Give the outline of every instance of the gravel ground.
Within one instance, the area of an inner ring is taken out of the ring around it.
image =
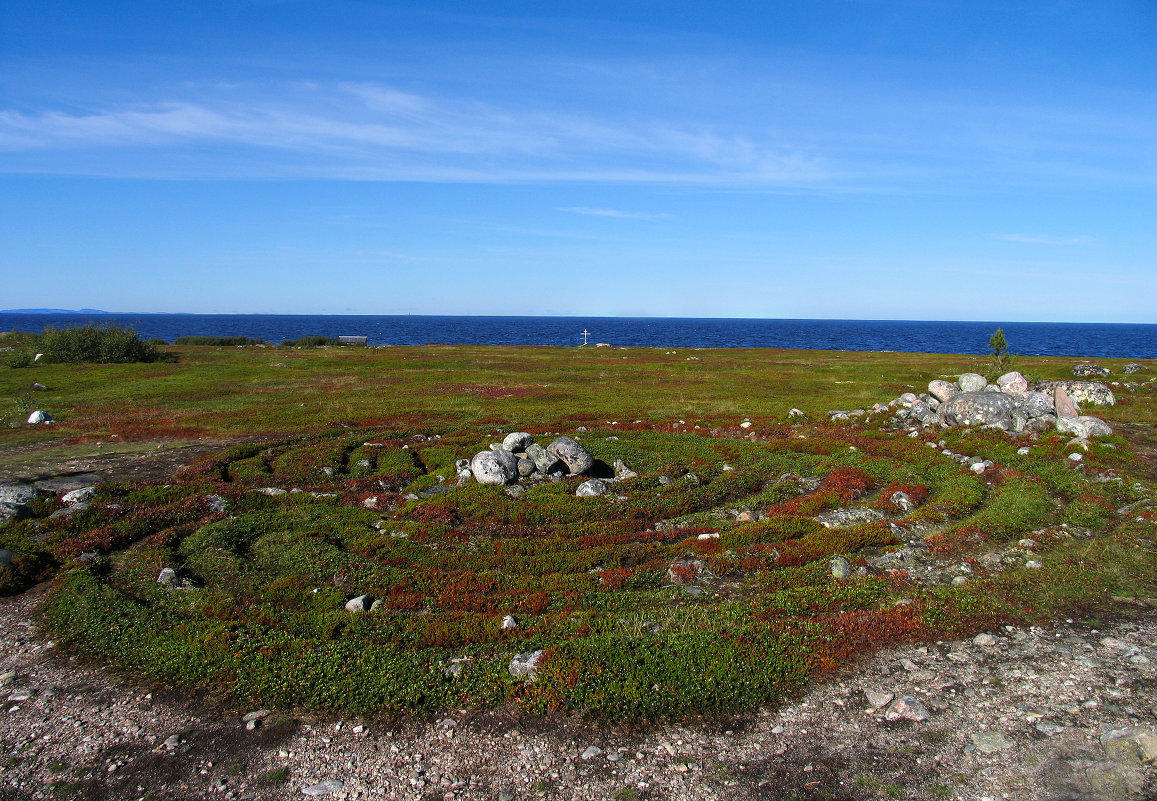
[[[247,729],[244,710],[127,680],[53,645],[35,626],[35,611],[47,588],[40,587],[0,601],[0,699],[0,799],[287,799],[618,799],[991,799],[1157,799],[1153,762],[1157,748],[1157,615],[1145,609],[1098,629],[1068,622],[1049,629],[1008,629],[962,642],[944,642],[883,652],[815,682],[806,694],[787,707],[709,724],[632,731],[596,728],[576,721],[522,719],[513,708],[482,713],[454,709],[422,724],[329,719],[276,709]]]

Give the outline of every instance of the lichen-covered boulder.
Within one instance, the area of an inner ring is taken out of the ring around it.
[[[511,676],[515,678],[525,678],[531,680],[535,678],[536,671],[539,661],[544,653],[543,649],[537,651],[521,653],[515,655],[508,667],[508,671]]]
[[[1034,391],[1028,393],[1023,400],[1023,408],[1030,418],[1038,418],[1055,413],[1055,405],[1053,399],[1047,394],[1042,392]]]
[[[514,481],[518,476],[517,458],[509,451],[503,449],[496,451],[489,450],[480,452],[472,458],[470,468],[475,478],[479,483],[488,484],[505,484]]]
[[[532,460],[538,470],[544,474],[548,474],[564,468],[564,464],[558,457],[539,444],[532,444],[527,446],[525,452],[527,457]]]
[[[956,384],[939,378],[930,382],[928,386],[928,391],[930,395],[942,403],[947,401],[960,391]]]
[[[941,406],[940,410],[943,420],[950,425],[971,426],[991,426],[1011,430],[1013,426],[1012,413],[1016,404],[1012,397],[1004,394],[979,391],[959,393]]]
[[[568,436],[559,436],[547,447],[547,451],[554,454],[565,463],[570,473],[576,475],[583,474],[590,470],[594,463],[594,457],[578,442]]]
[[[1116,402],[1115,397],[1110,387],[1101,382],[1073,381],[1053,382],[1053,388],[1063,388],[1070,398],[1079,405],[1114,406]]]
[[[630,468],[620,459],[616,459],[613,465],[616,480],[622,481],[637,477],[639,474]]]
[[[1032,433],[1040,433],[1049,431],[1056,427],[1058,418],[1052,414],[1049,414],[1031,418],[1026,422],[1025,431]]]
[[[512,452],[524,452],[527,446],[531,445],[534,441],[531,434],[524,432],[514,432],[506,435],[502,443],[503,449]]]
[[[967,393],[971,393],[983,391],[988,384],[987,380],[981,375],[974,373],[963,373],[958,380],[958,384],[962,392]]]
[[[576,496],[581,497],[592,497],[602,495],[607,492],[607,486],[605,482],[597,478],[593,478],[584,482],[577,487]]]
[[[1112,428],[1101,419],[1090,416],[1082,416],[1075,418],[1057,418],[1057,430],[1062,433],[1069,433],[1080,438],[1107,436],[1112,434]]]
[[[1106,377],[1110,375],[1110,369],[1098,365],[1085,362],[1073,366],[1072,372],[1075,377]]]
[[[874,522],[884,519],[885,515],[877,509],[863,507],[861,508],[838,508],[820,513],[814,519],[826,528],[838,529],[866,523]]]
[[[15,505],[24,505],[32,501],[36,496],[38,491],[36,487],[29,484],[19,483],[12,483],[10,484],[0,484],[0,504]]]
[[[352,613],[369,612],[372,608],[375,600],[373,596],[367,594],[363,594],[349,600],[345,605],[345,609]]]

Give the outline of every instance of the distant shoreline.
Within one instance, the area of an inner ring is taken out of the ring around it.
[[[567,347],[603,343],[621,347],[685,348],[774,348],[803,350],[987,355],[989,338],[998,327],[1003,330],[1013,356],[1054,356],[1080,358],[1157,359],[1157,324],[1105,323],[1031,323],[988,321],[903,321],[675,318],[642,318],[374,315],[233,315],[72,313],[68,314],[0,313],[0,330],[42,331],[46,327],[81,324],[116,324],[133,328],[144,338],[172,342],[180,336],[242,337],[274,344],[307,336],[366,336],[370,345],[470,345]]]

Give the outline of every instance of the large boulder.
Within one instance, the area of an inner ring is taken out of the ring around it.
[[[471,461],[470,469],[477,481],[484,484],[506,484],[518,479],[518,459],[510,451],[504,450],[493,451],[489,450],[477,453]]]
[[[20,519],[28,515],[27,504],[37,496],[37,488],[31,485],[19,483],[0,484],[0,525],[10,521]]]
[[[1051,396],[1042,392],[1033,391],[1028,393],[1024,398],[1023,403],[1023,407],[1025,411],[1030,418],[1038,418],[1055,413],[1055,404]]]
[[[547,450],[555,455],[565,463],[570,473],[576,475],[583,474],[590,470],[594,463],[594,457],[578,442],[568,436],[559,436],[551,444],[547,446]]]
[[[1090,416],[1081,416],[1076,418],[1061,417],[1057,419],[1057,430],[1062,433],[1069,433],[1081,439],[1092,437],[1108,436],[1112,434],[1112,428],[1101,419]]]
[[[1058,418],[1075,418],[1080,416],[1080,410],[1076,403],[1072,400],[1063,386],[1052,386],[1055,413]]]
[[[24,505],[32,501],[37,496],[37,488],[29,484],[19,483],[13,483],[9,484],[0,484],[0,504],[13,505]]]
[[[885,518],[884,513],[876,509],[866,507],[858,508],[849,507],[830,510],[821,513],[814,518],[826,528],[838,529],[866,523],[876,522]]]
[[[963,373],[958,380],[958,384],[962,392],[967,393],[971,393],[983,391],[986,387],[988,383],[984,376],[974,373]]]
[[[1075,381],[1059,381],[1052,384],[1053,388],[1062,388],[1075,403],[1083,405],[1106,406],[1114,406],[1116,402],[1112,390],[1105,384],[1101,382]]]
[[[943,420],[950,425],[973,426],[991,426],[1009,430],[1013,428],[1012,413],[1016,402],[1010,395],[980,391],[971,391],[958,394],[942,405],[940,409]]]
[[[942,403],[947,401],[960,391],[956,384],[939,378],[930,382],[928,386],[928,391],[930,395]]]
[[[537,444],[532,444],[527,446],[525,451],[526,455],[535,465],[540,472],[547,474],[560,470],[566,465],[554,454],[541,445]]]
[[[1074,365],[1072,372],[1075,377],[1108,377],[1110,374],[1110,369],[1087,362]]]
[[[1028,390],[1028,382],[1019,371],[1012,371],[1000,376],[997,380],[997,385],[1001,391],[1010,394],[1025,394]]]
[[[605,482],[597,478],[592,478],[579,485],[576,491],[576,496],[581,497],[592,497],[602,495],[607,492],[607,486]]]
[[[531,445],[534,441],[531,434],[524,432],[514,432],[506,435],[502,443],[503,449],[512,452],[524,452],[527,446]]]

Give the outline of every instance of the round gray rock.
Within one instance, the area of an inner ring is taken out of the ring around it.
[[[14,505],[23,505],[28,503],[36,497],[37,493],[37,488],[29,484],[17,483],[11,484],[0,484],[0,504]]]
[[[375,600],[372,595],[364,594],[349,600],[345,605],[345,609],[352,613],[356,613],[370,611],[373,606]]]
[[[843,557],[835,557],[829,561],[829,570],[832,577],[838,579],[846,579],[851,575],[852,567],[850,561]]]
[[[1052,397],[1048,394],[1038,391],[1034,391],[1029,393],[1024,397],[1023,404],[1023,408],[1030,418],[1038,418],[1055,413],[1055,405]]]
[[[568,436],[559,436],[547,447],[547,451],[552,453],[565,463],[570,473],[577,475],[586,473],[594,465],[594,457],[578,442]]]
[[[984,390],[988,384],[987,379],[980,375],[975,373],[963,373],[958,380],[958,384],[962,392],[967,393],[979,392]]]
[[[504,439],[502,445],[505,450],[513,452],[524,452],[526,448],[534,442],[532,435],[525,432],[514,432],[507,435]]]
[[[605,494],[607,490],[607,486],[605,482],[597,478],[588,480],[579,485],[576,491],[576,496],[581,497],[591,497]]]
[[[515,480],[518,476],[518,459],[509,451],[504,449],[495,451],[482,451],[475,455],[471,461],[470,468],[475,478],[479,483],[488,484],[506,484]]]

